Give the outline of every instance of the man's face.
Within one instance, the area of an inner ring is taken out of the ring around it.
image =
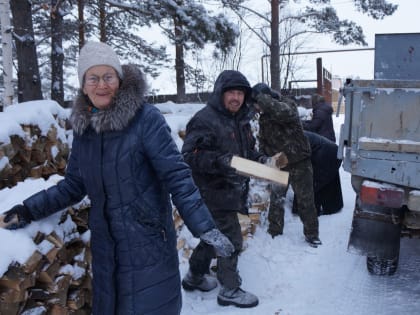
[[[227,90],[227,91],[223,93],[223,102],[226,109],[233,113],[237,113],[243,104],[245,99],[245,92],[242,90],[231,89],[233,90]]]

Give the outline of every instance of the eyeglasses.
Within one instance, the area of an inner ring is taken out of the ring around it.
[[[119,79],[117,75],[113,74],[106,74],[101,77],[93,75],[86,78],[85,80],[85,84],[89,86],[97,86],[99,83],[101,79],[102,79],[105,84],[109,85],[113,85],[117,83]]]

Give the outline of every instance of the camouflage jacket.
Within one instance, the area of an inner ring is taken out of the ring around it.
[[[256,100],[261,110],[259,121],[259,140],[260,150],[270,157],[278,152],[285,152],[288,158],[289,165],[310,157],[311,153],[310,145],[303,131],[296,104],[290,99],[283,97],[279,99],[274,98],[266,94],[259,94]]]

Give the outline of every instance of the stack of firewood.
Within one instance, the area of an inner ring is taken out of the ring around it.
[[[49,314],[60,315],[75,314],[86,315],[91,314],[91,255],[89,244],[82,240],[81,235],[87,231],[87,208],[75,210],[71,208],[64,212],[60,225],[69,219],[69,215],[75,226],[74,231],[66,231],[65,240],[54,232],[47,235],[40,232],[33,239],[37,249],[24,264],[12,263],[6,272],[0,279],[0,314],[5,315],[30,314],[45,315]]]
[[[239,222],[241,226],[241,230],[244,241],[249,238],[252,238],[255,233],[257,226],[261,225],[262,221],[262,217],[265,213],[268,207],[268,203],[260,203],[256,204],[253,204],[249,211],[249,215],[238,214]]]
[[[66,166],[66,162],[69,154],[69,148],[68,143],[62,141],[57,135],[57,129],[52,125],[46,135],[42,135],[41,131],[38,126],[32,125],[23,125],[21,126],[25,136],[11,135],[9,143],[0,143],[0,160],[7,158],[8,163],[0,169],[0,189],[14,186],[17,182],[25,180],[27,177],[40,178],[40,177],[47,178],[53,174],[58,174],[62,175]]]

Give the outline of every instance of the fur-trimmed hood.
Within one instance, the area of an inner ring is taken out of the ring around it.
[[[123,76],[118,92],[109,108],[92,113],[89,109],[90,101],[80,88],[78,94],[74,102],[70,119],[74,132],[79,135],[83,134],[90,125],[97,133],[109,131],[119,131],[123,129],[128,125],[130,121],[142,107],[144,103],[147,86],[144,75],[137,65],[130,64],[122,66]]]

